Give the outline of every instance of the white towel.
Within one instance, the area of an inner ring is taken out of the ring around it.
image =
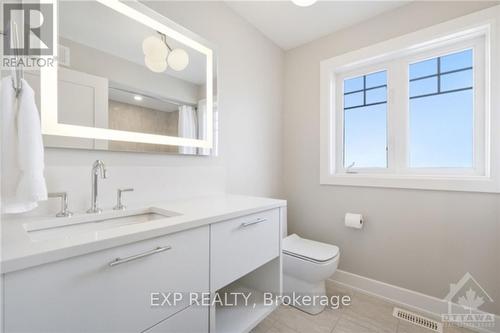
[[[2,108],[2,168],[1,172],[2,190],[2,213],[20,213],[32,210],[38,206],[38,201],[47,200],[47,192],[44,174],[44,151],[40,126],[39,114],[35,103],[34,92],[26,81],[22,81],[22,91],[17,100],[10,76],[1,80]]]
[[[196,113],[195,109],[191,106],[187,105],[179,105],[178,124],[178,136],[184,138],[197,139],[197,132]],[[184,154],[196,154],[197,150],[195,147],[183,146],[179,146],[179,153]]]
[[[198,123],[198,139],[203,140],[207,140],[207,104],[205,99],[198,101],[197,109]],[[210,149],[206,148],[198,148],[198,154],[201,155],[210,155]]]

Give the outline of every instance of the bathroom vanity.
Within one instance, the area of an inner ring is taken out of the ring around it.
[[[2,255],[4,326],[5,332],[226,332],[247,332],[274,310],[275,305],[265,306],[263,300],[263,292],[280,294],[282,281],[281,239],[286,221],[286,201],[262,198],[227,195],[221,195],[134,207],[120,211],[105,210],[102,214],[79,214],[67,218],[27,217],[3,220]],[[232,292],[243,292],[250,295],[248,307],[242,301],[234,306],[224,306],[212,301]],[[174,296],[168,293],[182,293],[183,297],[174,302]]]

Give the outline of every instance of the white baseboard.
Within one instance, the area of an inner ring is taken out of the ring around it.
[[[337,270],[335,274],[329,280],[339,284],[344,285],[355,290],[381,298],[390,302],[421,313],[434,319],[441,320],[441,314],[448,312],[448,303],[442,299],[431,296],[407,289],[358,275],[341,270]],[[486,328],[476,329],[477,332],[491,333],[500,333],[500,316],[495,314],[495,327],[491,328]]]

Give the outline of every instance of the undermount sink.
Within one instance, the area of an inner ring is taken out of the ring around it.
[[[23,226],[32,241],[37,241],[58,238],[70,237],[84,233],[102,231],[129,225],[145,223],[157,220],[182,215],[178,213],[154,207],[148,208],[104,212],[100,214],[84,214],[77,216],[61,218],[55,218],[41,221],[26,223]]]

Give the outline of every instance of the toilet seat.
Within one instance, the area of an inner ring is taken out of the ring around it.
[[[336,246],[302,238],[295,234],[293,234],[283,239],[283,253],[297,258],[315,263],[323,264],[332,260],[338,256],[339,252],[339,248]]]

